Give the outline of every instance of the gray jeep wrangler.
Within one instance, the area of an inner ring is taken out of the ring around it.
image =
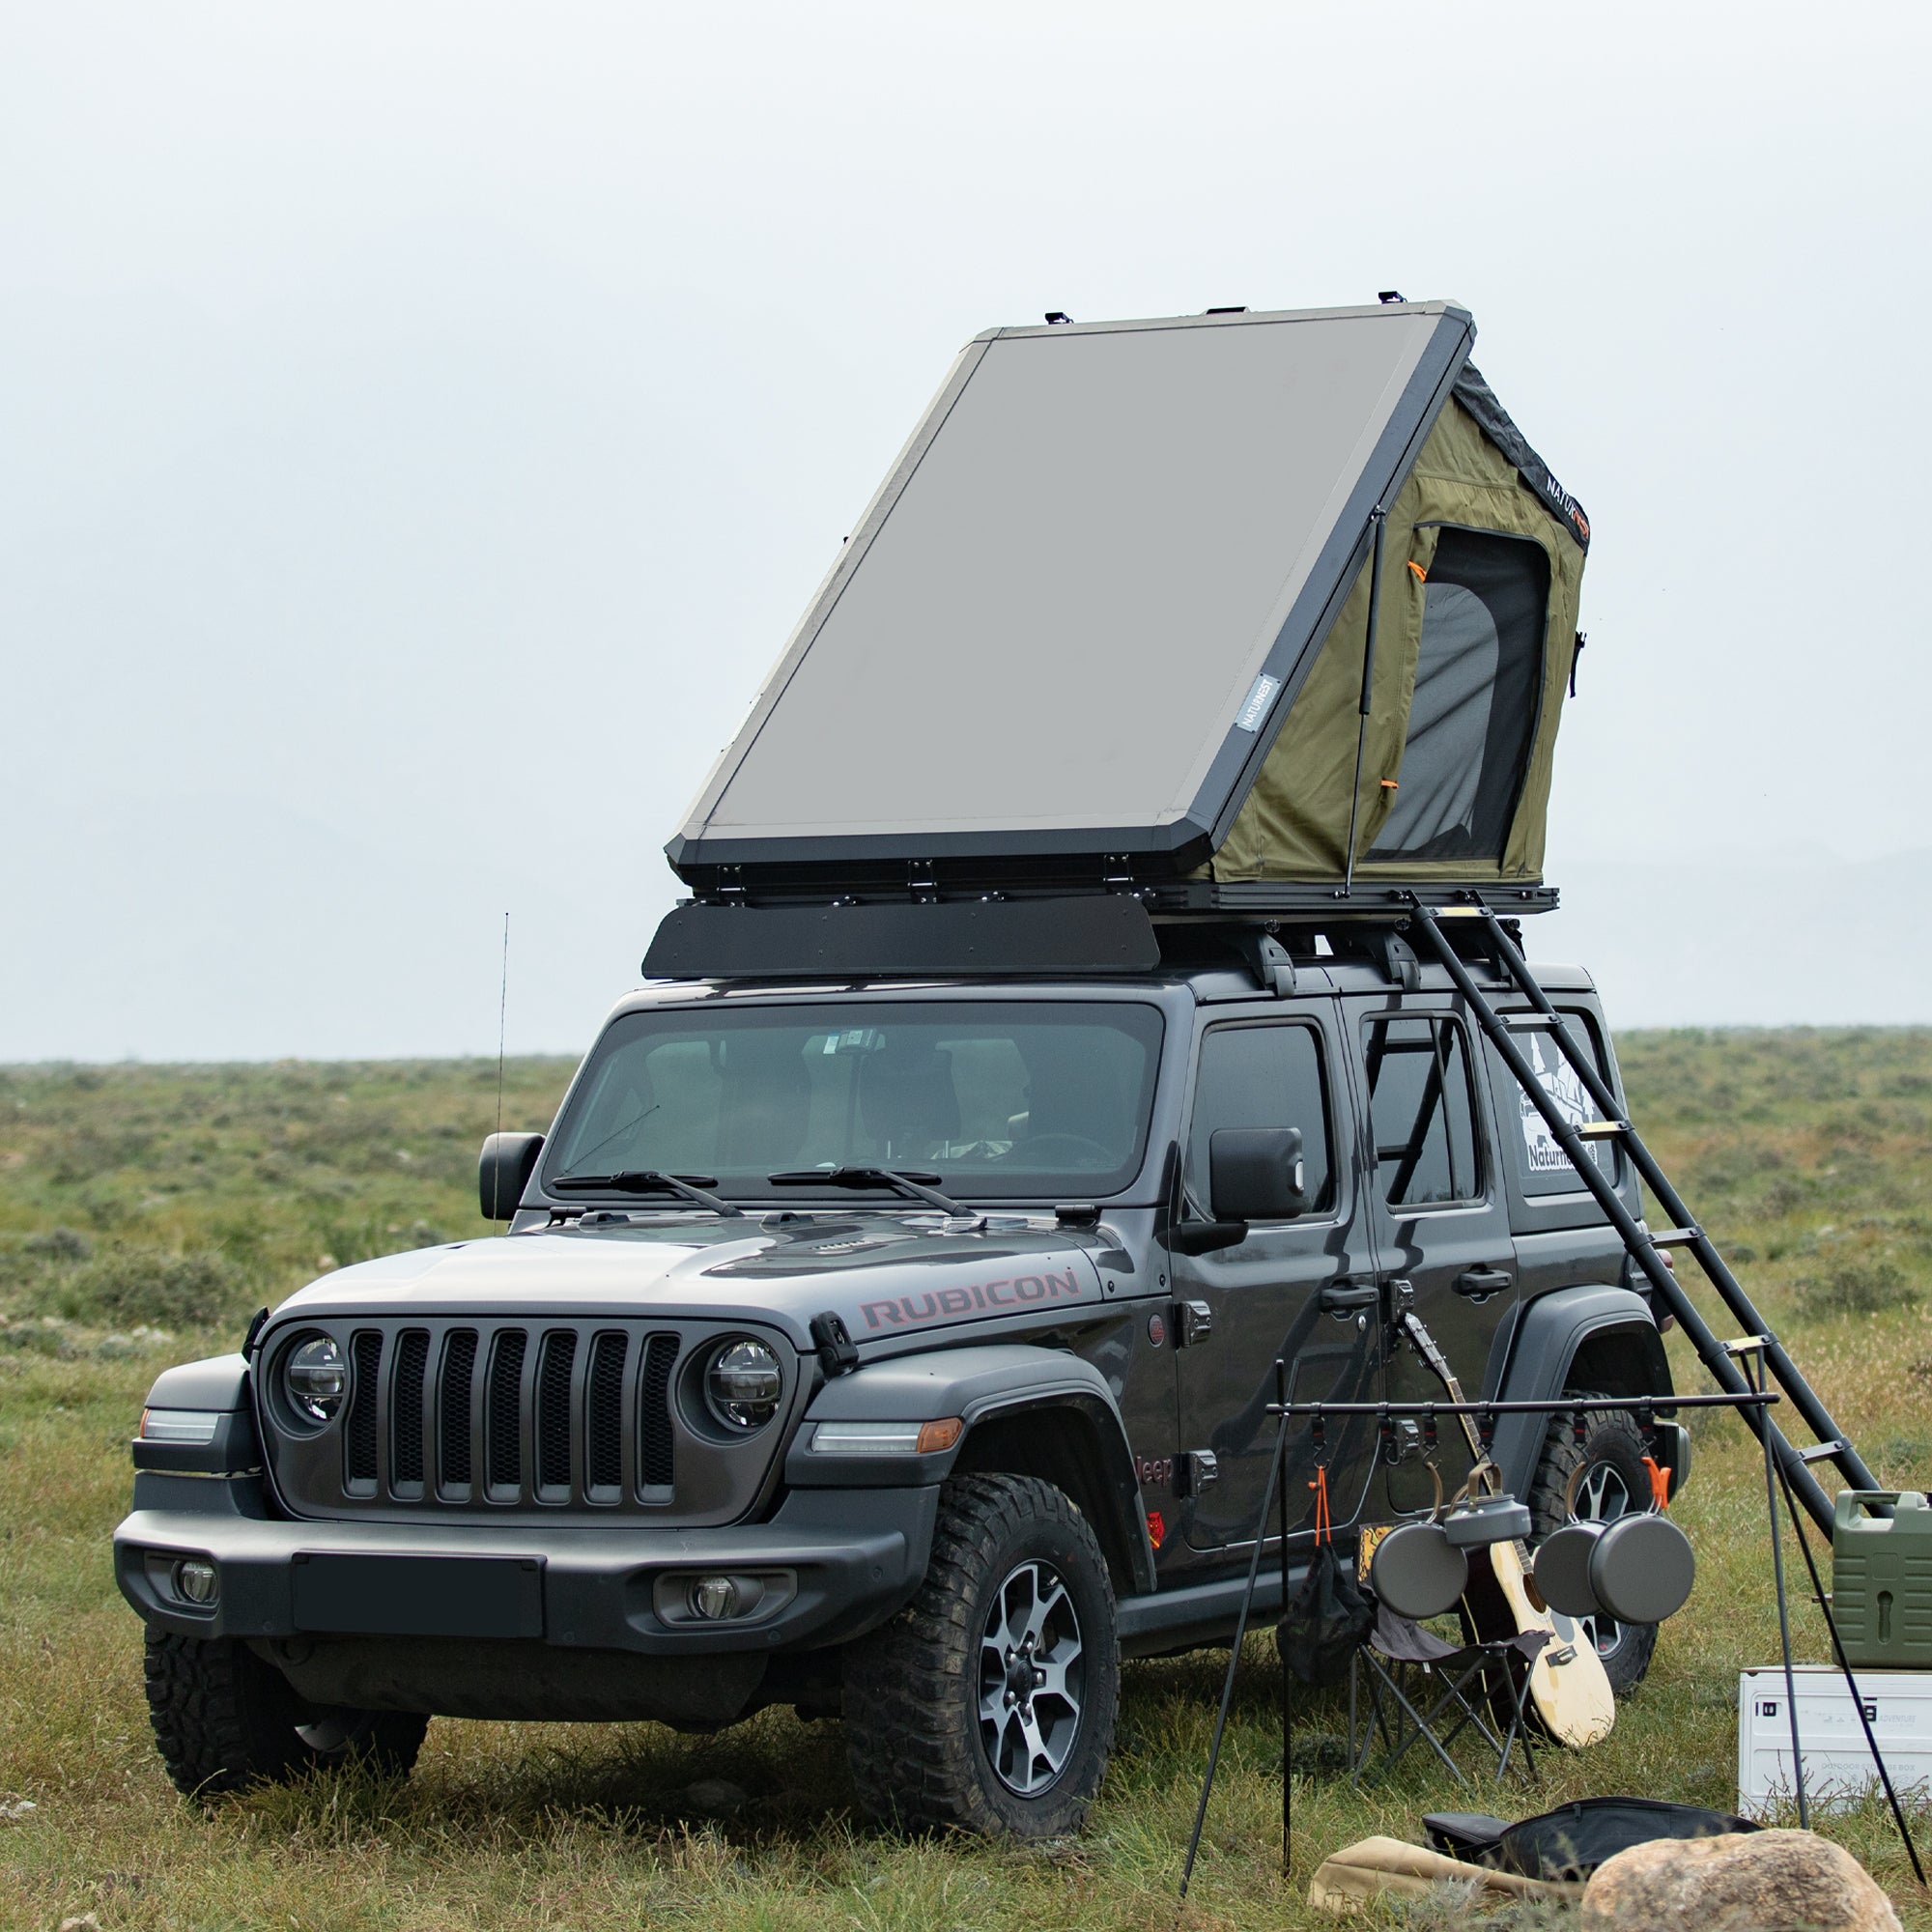
[[[135,1508],[115,1534],[119,1585],[148,1624],[147,1683],[162,1756],[184,1790],[285,1776],[355,1751],[406,1770],[430,1717],[656,1720],[711,1730],[775,1702],[842,1720],[860,1801],[881,1819],[1045,1836],[1076,1827],[1103,1776],[1124,1659],[1229,1640],[1273,1448],[1274,1360],[1287,1359],[1294,1400],[1427,1399],[1443,1391],[1396,1325],[1413,1309],[1473,1392],[1666,1395],[1671,1386],[1650,1300],[1627,1280],[1626,1250],[1435,968],[1393,983],[1369,948],[1309,948],[1285,997],[1197,929],[1183,958],[1118,981],[654,985],[622,1002],[587,1057],[549,1135],[493,1135],[480,1168],[485,1211],[513,1212],[507,1236],[387,1257],[330,1274],[288,1299],[235,1354],[162,1374],[135,1441]],[[1649,1495],[1634,1422],[1609,1415],[1577,1450],[1567,1428],[1506,1419],[1494,1454],[1548,1530],[1579,1453],[1584,1507],[1608,1517]],[[1416,1447],[1357,1417],[1325,1433],[1331,1508],[1350,1532],[1428,1507],[1434,1485]],[[1587,978],[1547,969],[1541,981],[1615,1085],[1608,1035]],[[1619,1689],[1644,1675],[1655,1631],[1599,1624],[1593,1640]],[[1303,1561],[1313,1441],[1292,1437],[1293,1548]],[[1280,1604],[1273,1565],[1264,1567],[1261,1605]]]
[[[549,1135],[493,1136],[481,1162],[482,1205],[509,1233],[342,1269],[266,1313],[240,1353],[161,1376],[135,1443],[135,1506],[115,1536],[119,1584],[148,1625],[148,1684],[163,1757],[185,1789],[215,1789],[353,1754],[407,1768],[431,1717],[656,1720],[708,1730],[778,1702],[842,1721],[862,1804],[902,1824],[1048,1836],[1077,1826],[1104,1774],[1122,1662],[1232,1638],[1271,1465],[1277,1359],[1297,1402],[1430,1401],[1444,1394],[1414,1323],[1472,1394],[1668,1396],[1656,1297],[1690,1312],[1633,1222],[1639,1192],[1623,1122],[1586,1145],[1577,1126],[1618,1093],[1606,1026],[1585,976],[1512,979],[1496,920],[1554,904],[1541,873],[1556,724],[1575,682],[1587,523],[1471,366],[1468,312],[1387,296],[1366,308],[994,329],[966,346],[667,853],[689,891],[586,1059]],[[1290,1568],[1308,1565],[1318,1450],[1346,1559],[1434,1495],[1428,1440],[1362,1414],[1292,1437]],[[1519,1415],[1495,1430],[1492,1458],[1547,1532],[1580,1459],[1579,1506],[1607,1517],[1652,1495],[1635,1419],[1609,1409],[1577,1440]],[[1618,1687],[1644,1675],[1655,1632],[1600,1623],[1588,1634]],[[1669,1427],[1658,1459],[1683,1480],[1685,1437]],[[1281,1568],[1266,1564],[1261,1607],[1281,1607]]]

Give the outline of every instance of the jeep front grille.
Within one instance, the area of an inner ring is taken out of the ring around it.
[[[673,1463],[672,1434],[669,1423],[668,1386],[676,1353],[674,1337],[654,1336],[646,1352],[641,1408],[640,1473],[644,1485],[666,1487],[671,1485]]]
[[[393,1485],[399,1493],[420,1494],[424,1480],[425,1457],[424,1434],[418,1422],[423,1412],[423,1395],[429,1345],[428,1333],[419,1329],[405,1330],[399,1341],[395,1373],[394,1398],[391,1405],[392,1428],[391,1470]]]
[[[340,1426],[318,1433],[287,1427],[268,1403],[265,1433],[278,1492],[296,1514],[499,1520],[512,1513],[548,1517],[559,1510],[629,1514],[668,1523],[736,1520],[765,1486],[802,1392],[797,1361],[786,1349],[787,1397],[781,1416],[751,1439],[729,1440],[701,1413],[695,1427],[681,1411],[679,1389],[700,1366],[694,1356],[722,1332],[712,1324],[593,1320],[359,1319],[352,1316],[290,1324],[283,1334],[331,1332],[352,1363],[352,1387]],[[270,1337],[263,1360],[277,1362],[280,1345]]]
[[[585,1447],[587,1491],[593,1502],[615,1501],[622,1487],[622,1400],[629,1337],[607,1330],[594,1337],[585,1387]],[[674,1349],[674,1338],[663,1338]]]
[[[439,1397],[442,1481],[452,1490],[467,1493],[472,1478],[471,1440],[472,1378],[477,1352],[477,1338],[475,1330],[466,1328],[453,1331],[446,1339]]]
[[[370,1331],[355,1336],[353,1351],[354,1380],[357,1388],[369,1390],[368,1397],[352,1404],[345,1433],[346,1478],[353,1493],[373,1493],[378,1472],[378,1422],[374,1395],[382,1349],[382,1336]]]
[[[522,1399],[523,1366],[527,1339],[522,1330],[499,1331],[491,1347],[486,1400],[486,1431],[489,1491],[494,1497],[520,1489],[523,1465],[524,1406]]]

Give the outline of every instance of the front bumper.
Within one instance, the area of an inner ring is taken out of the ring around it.
[[[274,1520],[241,1514],[210,1493],[210,1508],[137,1507],[114,1532],[115,1569],[121,1592],[147,1622],[176,1634],[274,1639],[321,1630],[334,1634],[531,1638],[555,1646],[668,1657],[810,1649],[844,1641],[883,1622],[910,1598],[925,1572],[938,1495],[937,1487],[793,1492],[768,1523],[693,1530],[530,1525],[482,1527]],[[744,1575],[772,1581],[756,1607],[738,1621],[699,1622],[666,1610],[684,1579],[700,1574]],[[213,1566],[215,1597],[206,1607],[186,1602],[174,1582],[175,1566],[185,1558]]]

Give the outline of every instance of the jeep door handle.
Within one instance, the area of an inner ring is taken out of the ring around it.
[[[1510,1289],[1513,1279],[1507,1271],[1479,1264],[1466,1270],[1455,1278],[1453,1285],[1454,1292],[1470,1299],[1480,1301]]]
[[[1339,1315],[1376,1307],[1380,1297],[1380,1291],[1376,1284],[1359,1284],[1344,1278],[1323,1287],[1320,1293],[1320,1306],[1324,1312]]]

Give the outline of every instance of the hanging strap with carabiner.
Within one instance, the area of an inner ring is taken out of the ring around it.
[[[1669,1499],[1669,1473],[1660,1465],[1656,1456],[1658,1441],[1654,1411],[1646,1405],[1638,1408],[1638,1420],[1642,1435],[1644,1452],[1642,1460],[1650,1480],[1652,1511],[1661,1514],[1668,1510]]]

